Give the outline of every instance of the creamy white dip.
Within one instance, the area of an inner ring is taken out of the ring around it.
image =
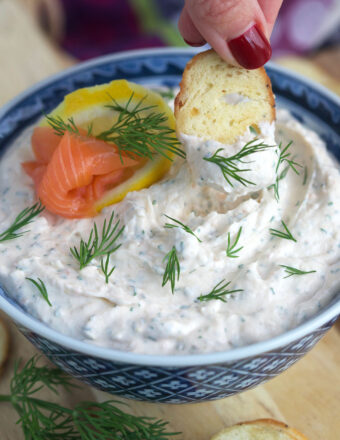
[[[256,188],[251,187],[235,196],[220,178],[220,168],[208,170],[207,162],[197,158],[187,143],[188,162],[178,162],[166,178],[146,189],[128,194],[123,201],[102,211],[96,219],[68,220],[43,212],[29,227],[29,232],[20,238],[0,244],[0,281],[7,291],[33,315],[58,331],[90,343],[138,353],[167,354],[201,353],[225,350],[273,337],[297,325],[310,317],[330,301],[340,284],[340,168],[327,152],[318,136],[295,121],[284,111],[278,111],[276,142],[294,140],[291,149],[295,161],[303,165],[298,176],[290,169],[279,185],[280,201],[275,200],[273,189],[266,188],[273,178],[277,155],[276,149],[254,154],[252,160],[262,168],[256,175]],[[32,129],[28,129],[3,157],[0,164],[0,222],[2,231],[9,226],[17,214],[35,201],[33,183],[21,170],[20,162],[33,158],[29,140]],[[71,246],[79,246],[80,237],[87,238],[94,222],[100,227],[113,209],[126,227],[120,241],[122,245],[111,257],[111,263],[117,267],[106,285],[99,259],[80,271],[69,250]],[[174,244],[177,250],[181,272],[173,295],[169,283],[161,287],[165,266],[164,258]],[[197,297],[208,293],[223,279],[230,282],[229,288],[244,290],[226,297],[227,303],[218,300],[199,302]],[[226,254],[228,232],[233,242],[241,226],[239,258],[229,258]],[[169,221],[163,214],[170,216],[189,226],[202,241],[180,229],[165,229],[164,224]],[[49,306],[26,277],[44,280],[53,307]],[[285,222],[297,242],[272,236],[269,228],[283,230],[281,220]],[[313,273],[286,278],[282,264]],[[199,182],[201,176],[207,181]]]
[[[254,135],[250,128],[232,144],[225,145],[213,140],[204,141],[197,137],[189,135],[181,134],[180,139],[181,143],[185,146],[188,167],[193,181],[198,185],[203,186],[211,186],[218,190],[229,194],[228,200],[235,200],[241,196],[267,187],[275,182],[279,150],[275,140],[275,123],[264,122],[259,124],[260,134],[254,140]],[[253,184],[245,184],[233,179],[226,180],[216,164],[204,160],[204,158],[212,157],[217,150],[222,150],[219,154],[228,157],[235,156],[246,144],[253,142],[253,145],[264,145],[271,147],[261,151],[256,154],[252,154],[244,158],[242,163],[238,162],[238,167],[243,170],[250,170],[238,174]]]

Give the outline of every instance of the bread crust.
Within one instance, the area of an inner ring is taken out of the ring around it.
[[[291,428],[286,424],[282,422],[272,419],[266,418],[261,419],[257,419],[252,421],[241,422],[223,430],[214,436],[213,436],[211,440],[232,440],[229,434],[231,429],[233,429],[235,433],[235,428],[245,426],[245,425],[254,427],[258,426],[264,428],[264,429],[268,428],[268,434],[274,430],[281,432],[286,435],[288,440],[309,440],[303,434],[295,429]],[[251,437],[248,438],[251,440]]]
[[[285,423],[278,421],[274,419],[266,418],[262,418],[264,419],[257,419],[253,421],[242,422],[237,425],[241,425],[248,424],[266,426],[271,427],[275,427],[279,429],[281,429],[292,437],[292,440],[309,440],[303,434],[295,429],[290,427]]]
[[[214,49],[211,49],[204,52],[202,52],[194,56],[187,64],[184,70],[181,81],[179,85],[180,89],[175,99],[174,106],[174,112],[176,120],[176,124],[177,136],[180,133],[185,133],[184,127],[185,125],[185,117],[181,113],[181,109],[186,103],[188,99],[190,91],[189,77],[190,71],[195,65],[201,63],[206,58],[215,53]],[[271,109],[270,117],[268,122],[272,122],[276,119],[275,103],[275,99],[272,90],[271,82],[264,68],[262,67],[256,70],[262,77],[265,86],[268,90],[267,98]],[[224,61],[219,57],[222,62]],[[228,65],[225,61],[226,66]]]

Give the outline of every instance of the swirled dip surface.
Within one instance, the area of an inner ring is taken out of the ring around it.
[[[236,196],[231,197],[219,175],[220,171],[216,165],[216,181],[211,185],[195,181],[192,162],[176,163],[167,178],[147,189],[130,193],[120,204],[104,209],[96,219],[68,220],[44,212],[29,227],[29,232],[20,238],[0,244],[0,279],[3,286],[32,314],[60,332],[98,345],[142,353],[198,353],[220,351],[273,337],[301,323],[328,303],[339,287],[340,261],[340,178],[338,166],[327,152],[321,140],[312,132],[306,129],[284,112],[279,112],[276,137],[278,142],[293,140],[291,151],[295,161],[302,165],[297,176],[290,168],[279,184],[279,201],[275,200],[273,188],[267,188],[273,180],[273,152],[268,153],[268,165],[257,175],[256,188],[251,187]],[[21,170],[20,163],[32,157],[29,140],[31,129],[1,158],[0,209],[1,228],[6,229],[20,211],[34,202],[34,193],[31,181]],[[69,250],[71,246],[79,246],[80,237],[87,238],[94,222],[101,228],[104,220],[110,216],[113,208],[125,226],[119,250],[112,255],[110,264],[117,266],[107,285],[100,268],[100,260],[95,260],[81,271]],[[161,286],[165,265],[164,258],[174,244],[177,250],[181,272],[173,295],[168,284]],[[220,280],[230,281],[229,288],[243,291],[225,297],[227,302],[216,300],[201,302],[196,298],[210,292]],[[241,226],[242,232],[239,242],[239,258],[229,258],[226,254],[228,232],[233,242]],[[26,277],[41,278],[47,287],[52,307],[48,305]],[[203,242],[179,228],[167,229],[163,225],[169,221],[163,214],[170,216],[189,226]],[[271,236],[270,228],[282,230],[282,219],[298,242]],[[282,265],[316,272],[288,277]],[[211,176],[205,167],[207,162],[202,160],[197,169]],[[251,159],[258,164],[265,152],[258,152]]]

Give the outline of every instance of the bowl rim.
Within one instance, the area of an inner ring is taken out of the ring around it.
[[[296,327],[273,338],[242,347],[234,348],[226,351],[197,354],[173,355],[163,355],[143,354],[121,351],[111,348],[107,348],[84,342],[58,332],[32,316],[26,314],[0,295],[0,307],[9,317],[13,319],[19,328],[23,327],[69,350],[97,358],[110,361],[144,366],[175,367],[186,367],[236,362],[276,350],[308,335],[333,319],[340,314],[340,299],[317,315]],[[20,103],[24,99],[44,87],[72,73],[101,65],[110,61],[122,61],[142,55],[187,55],[192,56],[202,51],[189,48],[175,48],[169,47],[126,51],[107,55],[83,62],[55,74],[35,84],[19,94],[0,108],[0,120],[13,107]],[[278,65],[269,62],[267,66],[272,70],[283,74],[293,79],[297,79],[315,90],[335,103],[340,108],[340,97],[317,83]]]

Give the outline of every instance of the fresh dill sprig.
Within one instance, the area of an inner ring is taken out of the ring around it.
[[[146,96],[133,105],[131,104],[134,94],[132,93],[126,104],[122,106],[116,100],[112,98],[112,104],[105,106],[118,113],[118,119],[110,128],[97,135],[96,137],[107,142],[111,142],[115,144],[120,152],[132,153],[138,156],[153,159],[155,152],[165,157],[169,160],[173,160],[168,154],[175,154],[185,159],[186,154],[179,146],[180,144],[175,135],[175,130],[166,125],[168,118],[165,113],[160,113],[151,111],[158,106],[142,106]]]
[[[279,182],[285,178],[290,168],[299,176],[299,172],[295,167],[301,167],[301,165],[290,158],[291,152],[288,151],[293,142],[291,141],[282,149],[282,143],[279,144],[279,148],[280,152],[278,160],[276,167],[276,173],[277,175],[275,183],[269,186],[268,189],[273,189],[276,200],[279,201],[280,198],[279,193]],[[279,169],[281,165],[286,162],[287,166],[279,173]]]
[[[256,128],[251,125],[249,127],[250,132],[255,135],[258,135]]]
[[[180,147],[180,142],[176,139],[175,130],[166,125],[168,120],[167,116],[164,112],[160,113],[152,110],[157,108],[157,105],[142,106],[146,96],[140,99],[136,104],[132,104],[134,93],[132,93],[125,105],[121,105],[112,97],[112,103],[104,106],[118,113],[118,117],[111,127],[95,136],[98,139],[115,144],[120,152],[132,153],[138,156],[153,159],[156,152],[169,160],[174,161],[168,154],[174,154],[183,158],[187,157],[185,153]],[[56,134],[61,136],[67,131],[74,134],[79,134],[80,132],[73,119],[69,118],[66,123],[60,116],[54,117],[46,115],[47,122],[54,130]],[[92,126],[88,126],[88,136],[92,136]],[[122,154],[120,159],[123,161]]]
[[[200,239],[189,227],[178,220],[175,219],[165,214],[163,214],[163,215],[177,224],[166,223],[164,226],[164,227],[169,229],[174,228],[180,228],[186,232],[194,236],[198,241],[199,242],[203,242]]]
[[[306,165],[304,168],[303,184],[304,185],[306,185],[308,177],[308,168]]]
[[[26,277],[26,279],[36,286],[42,296],[43,297],[50,307],[52,307],[52,305],[49,299],[47,290],[45,285],[43,281],[39,278],[38,279],[37,277],[38,281],[28,277]]]
[[[71,254],[78,262],[81,270],[88,265],[94,258],[104,256],[109,253],[112,254],[122,245],[120,244],[114,247],[116,241],[122,233],[124,229],[124,225],[119,229],[120,220],[117,220],[115,224],[114,221],[115,215],[113,211],[108,223],[105,218],[101,233],[101,237],[99,237],[98,229],[95,222],[86,243],[81,237],[79,250],[75,247],[70,249]]]
[[[231,236],[229,231],[228,234],[228,239],[227,246],[226,255],[231,258],[238,258],[239,256],[240,255],[236,255],[239,251],[243,249],[243,246],[236,249],[235,248],[237,245],[241,235],[242,231],[242,227],[240,227],[236,236],[235,240],[233,244],[231,242]]]
[[[290,141],[283,149],[282,147],[282,143],[279,144],[279,147],[280,153],[276,169],[277,173],[280,166],[283,162],[286,162],[291,169],[298,175],[299,175],[299,171],[295,168],[298,167],[302,167],[301,165],[290,158],[292,153],[288,151],[293,142],[294,141]]]
[[[289,274],[287,275],[283,278],[287,278],[294,275],[303,275],[317,272],[315,270],[307,271],[300,270],[296,268],[289,266],[283,265],[279,265],[285,269],[285,273]]]
[[[106,255],[106,259],[104,263],[104,258],[101,259],[101,269],[105,276],[105,281],[107,285],[108,282],[110,277],[115,269],[116,266],[113,266],[109,271],[109,265],[111,252],[110,252]]]
[[[270,228],[270,234],[277,237],[294,241],[294,242],[298,242],[297,241],[293,236],[289,230],[287,226],[283,220],[281,220],[281,221],[283,228],[284,226],[285,232]]]
[[[251,185],[255,185],[255,183],[250,181],[242,176],[242,173],[247,172],[252,170],[249,168],[240,168],[238,163],[250,163],[244,160],[244,158],[248,157],[255,153],[263,151],[274,147],[259,141],[258,139],[254,139],[245,144],[239,152],[234,155],[229,157],[225,157],[219,154],[224,149],[222,148],[217,149],[213,156],[209,157],[204,157],[203,159],[209,162],[216,164],[220,168],[225,179],[232,188],[233,186],[232,179],[238,182],[244,186]]]
[[[40,201],[30,207],[26,208],[19,213],[12,223],[5,231],[0,234],[0,242],[2,242],[20,237],[25,234],[29,230],[22,231],[18,231],[22,228],[25,227],[32,222],[34,218],[40,214],[45,208],[42,205]]]
[[[168,422],[149,417],[130,415],[118,407],[126,404],[113,400],[105,401],[100,403],[87,401],[76,404],[72,409],[55,402],[46,401],[39,397],[39,391],[48,388],[58,396],[58,386],[70,390],[76,387],[70,377],[57,368],[52,368],[44,366],[40,367],[37,364],[39,357],[34,356],[19,370],[19,362],[15,363],[13,376],[10,383],[10,392],[6,395],[0,395],[0,403],[10,403],[19,416],[17,422],[21,427],[26,440],[44,440],[48,439],[61,440],[108,440],[112,439],[127,440],[167,440],[171,437],[181,433],[166,432]]]
[[[224,283],[225,281],[223,278],[212,290],[212,291],[205,295],[200,295],[197,299],[202,302],[206,301],[215,300],[219,300],[226,303],[227,302],[225,298],[226,295],[229,295],[235,293],[242,292],[243,290],[244,289],[240,289],[228,290],[227,288],[231,282],[228,282]]]
[[[275,184],[270,185],[268,188],[269,189],[273,188],[274,190],[274,194],[277,201],[279,201],[279,185],[280,181],[284,179],[286,176],[288,172],[290,167],[287,165],[281,172],[280,174],[277,174]]]
[[[62,119],[60,115],[54,117],[50,115],[45,115],[45,117],[47,121],[50,126],[54,131],[55,134],[59,136],[63,136],[65,132],[66,131],[67,131],[73,134],[79,134],[79,129],[76,125],[73,118],[69,118],[66,123],[63,119]]]
[[[174,293],[175,286],[176,280],[176,273],[177,275],[177,281],[179,280],[180,272],[180,266],[175,246],[173,246],[169,253],[164,257],[163,261],[167,261],[166,267],[165,270],[163,277],[162,287],[164,287],[167,282],[170,281],[171,289],[172,293]]]

